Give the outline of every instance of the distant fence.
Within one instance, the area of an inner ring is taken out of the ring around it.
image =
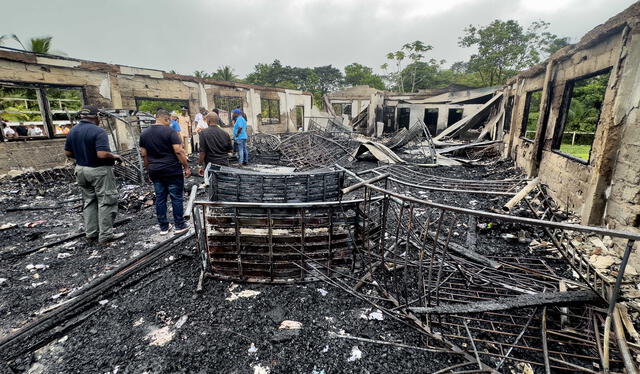
[[[581,132],[576,131],[572,132],[564,132],[562,139],[562,144],[581,145],[591,145],[595,137],[595,133],[589,132]],[[525,137],[528,139],[534,139],[536,131],[535,130],[531,131],[525,131]]]

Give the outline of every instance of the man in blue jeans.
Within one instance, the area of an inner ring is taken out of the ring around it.
[[[232,112],[232,118],[235,120],[233,133],[234,139],[237,145],[238,159],[239,163],[243,165],[248,165],[247,134],[247,123],[240,110],[235,108]]]
[[[191,174],[188,163],[179,134],[170,127],[171,122],[169,112],[160,108],[156,115],[156,123],[143,131],[140,137],[140,151],[144,161],[144,165],[154,186],[156,197],[156,212],[162,235],[166,235],[173,229],[167,218],[167,198],[169,194],[171,199],[175,229],[175,234],[180,234],[188,230],[184,217],[183,203],[184,195],[184,180],[183,173],[188,178]]]

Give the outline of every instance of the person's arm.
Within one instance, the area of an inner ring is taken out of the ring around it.
[[[122,161],[122,157],[119,155],[106,151],[97,151],[97,157],[101,159],[112,159],[118,162]]]
[[[204,167],[205,157],[205,153],[203,152],[199,152],[198,165],[199,165],[198,174],[200,176],[204,176],[204,171],[205,165]]]
[[[69,159],[75,159],[75,156],[72,150],[71,143],[71,139],[67,137],[65,140],[64,150],[65,154],[65,156]]]
[[[233,146],[232,141],[230,136],[225,132],[226,137],[226,141],[225,150],[228,154],[229,153],[233,151]]]
[[[236,138],[239,137],[242,132],[244,126],[246,126],[246,121],[236,121],[237,126],[237,130],[233,132],[235,132],[235,136]]]
[[[146,148],[142,147],[140,147],[140,153],[143,159],[143,162],[144,168],[147,172],[148,170],[148,161],[147,152]]]
[[[184,169],[185,175],[187,178],[191,176],[191,171],[188,164],[188,160],[180,139],[177,133],[173,132],[171,135],[172,141],[172,146],[175,154]]]
[[[182,144],[172,144],[174,152],[180,163],[181,163],[185,173],[185,175],[187,178],[191,176],[191,172],[188,164],[188,160],[184,151]]]
[[[102,131],[102,133],[96,137],[96,154],[97,158],[102,159],[112,159],[120,163],[122,160],[121,156],[110,152],[107,135],[105,131]]]

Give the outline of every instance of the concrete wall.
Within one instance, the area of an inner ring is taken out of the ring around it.
[[[296,131],[295,106],[304,106],[305,117],[312,114],[312,99],[311,94],[295,90],[251,85],[239,83],[204,80],[193,77],[166,73],[162,71],[65,58],[49,57],[3,49],[0,49],[0,84],[7,83],[61,85],[83,87],[85,104],[95,104],[102,108],[125,109],[136,110],[136,98],[174,99],[187,101],[192,118],[200,107],[211,109],[216,108],[215,96],[232,96],[241,98],[252,131],[274,133]],[[48,155],[42,155],[37,144],[47,144],[42,149],[55,153],[53,159],[64,162],[62,146],[58,148],[50,148],[48,144],[60,144],[59,140],[42,140],[3,143],[1,150],[5,150],[0,158],[0,174],[14,168],[19,168],[15,162],[11,163],[5,153],[10,149],[15,159],[42,158],[49,160]],[[278,99],[280,107],[280,123],[267,125],[260,124],[261,98]],[[126,147],[132,147],[131,139],[125,138],[117,141]],[[34,162],[34,168],[45,168],[51,166],[48,161],[39,166]],[[126,134],[125,128],[118,129],[121,134]],[[306,118],[304,127],[308,125]],[[119,122],[117,126],[125,126]]]
[[[10,170],[20,170],[32,168],[36,170],[46,169],[64,165],[66,158],[61,150],[63,150],[65,139],[45,139],[47,140],[10,142],[0,142],[0,170],[4,173]]]
[[[568,46],[557,52],[545,62],[512,78],[504,89],[505,98],[514,95],[514,103],[509,131],[504,138],[506,157],[510,157],[532,177],[539,176],[542,182],[547,185],[552,196],[558,203],[580,215],[583,224],[605,224],[609,227],[635,231],[640,224],[640,165],[638,156],[640,152],[640,130],[636,111],[640,104],[640,26],[640,4],[635,5],[588,33],[576,45]],[[554,138],[560,135],[561,125],[561,114],[568,103],[566,89],[568,83],[572,80],[603,71],[610,68],[610,78],[606,89],[589,161],[582,162],[552,149]],[[527,141],[519,137],[522,131],[526,92],[542,88],[541,112],[534,141]]]

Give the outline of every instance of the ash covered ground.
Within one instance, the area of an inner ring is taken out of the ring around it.
[[[0,369],[10,373],[198,373],[213,372],[236,373],[429,373],[462,362],[458,356],[336,337],[336,333],[421,347],[426,346],[426,336],[406,324],[389,319],[379,320],[369,304],[322,282],[288,286],[243,284],[207,279],[203,293],[195,293],[200,267],[194,239],[177,246],[155,264],[132,277],[85,311],[87,318],[76,326],[58,332],[55,339],[44,347],[1,364]],[[55,209],[2,212],[0,279],[0,336],[5,336],[35,318],[48,307],[65,300],[78,288],[164,240],[156,225],[150,185],[139,187],[121,184],[120,218],[127,216],[134,219],[116,229],[127,233],[124,239],[106,246],[87,244],[82,238],[26,255],[25,251],[81,231],[80,201],[59,203],[79,196],[79,191],[69,179],[37,183],[22,176],[0,183],[2,206],[6,208],[56,205]],[[496,179],[522,177],[508,162],[498,161],[481,165],[431,168],[424,171],[437,175],[467,179]],[[505,226],[479,233],[480,239],[492,242],[490,256],[532,256],[527,244],[504,240],[500,233],[518,231],[517,227]],[[485,210],[499,208],[508,198],[502,197],[435,192],[428,197],[433,201]],[[286,320],[301,323],[301,329],[288,330],[279,328]],[[549,258],[549,265],[559,272],[567,271],[562,261]],[[356,162],[354,171],[374,167],[374,163]],[[198,178],[192,178],[190,184],[199,183]]]

